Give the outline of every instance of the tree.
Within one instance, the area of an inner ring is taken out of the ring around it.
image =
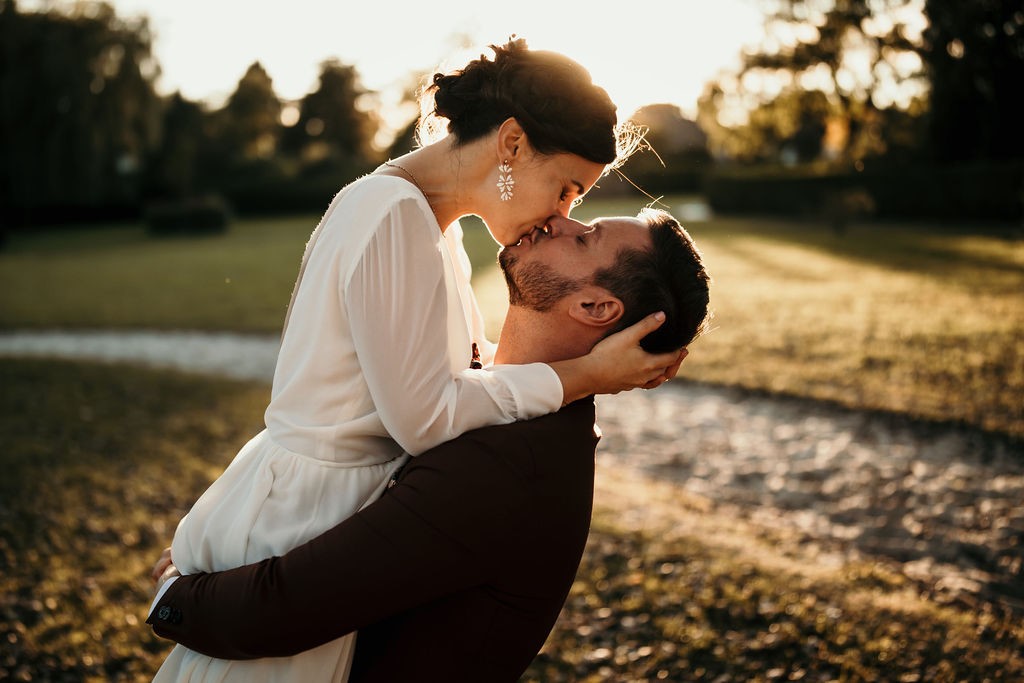
[[[209,188],[212,179],[204,175],[203,170],[211,165],[205,157],[215,147],[205,133],[209,116],[198,103],[187,100],[179,93],[175,93],[165,102],[161,130],[161,142],[149,162],[149,193],[155,198],[182,199]]]
[[[108,4],[75,5],[65,13],[56,11],[21,13],[13,1],[7,0],[0,6],[0,152],[0,206],[21,208],[18,220],[28,220],[26,210],[46,206],[85,207],[132,204],[138,200],[143,163],[158,139],[160,104],[153,85],[159,71],[151,53],[151,38],[146,19],[120,20]]]
[[[652,192],[678,192],[698,189],[699,177],[707,167],[710,157],[708,151],[708,137],[697,123],[686,118],[677,105],[660,103],[643,106],[630,117],[633,122],[646,129],[645,139],[650,148],[631,157],[624,168],[625,173],[641,186]]]
[[[289,130],[284,143],[289,152],[298,156],[308,165],[348,168],[360,167],[368,163],[373,155],[370,143],[376,131],[377,122],[373,114],[360,105],[369,93],[361,86],[356,68],[332,59],[321,63],[318,88],[300,100],[298,121]]]
[[[651,104],[640,108],[630,119],[647,129],[646,139],[662,158],[706,160],[708,156],[707,149],[707,136],[697,123],[686,118],[678,106],[671,104]]]
[[[722,91],[713,83],[706,90],[699,103],[698,119],[714,141],[712,150],[715,156],[746,161],[782,161],[786,163],[806,163],[820,158],[826,150],[826,133],[844,119],[835,115],[835,107],[822,91],[790,89],[781,93],[771,101],[759,105],[747,113],[745,125],[733,127],[722,126],[716,118],[723,97]],[[833,141],[829,153],[835,153]],[[845,148],[845,135],[840,145]]]
[[[395,158],[403,155],[419,147],[421,143],[429,143],[419,138],[419,124],[421,103],[420,99],[424,88],[432,81],[432,71],[419,71],[408,74],[402,88],[403,94],[401,107],[404,111],[405,124],[395,132],[393,138],[385,151],[386,158]]]
[[[215,116],[217,134],[227,159],[234,164],[240,164],[269,159],[275,155],[281,130],[280,120],[282,105],[273,88],[272,79],[258,61],[250,65],[224,106]]]
[[[926,0],[924,10],[929,22],[921,51],[931,82],[929,114],[929,141],[935,158],[948,161],[979,159],[1024,159],[1024,10],[1020,0]]]
[[[387,158],[395,158],[403,155],[417,148],[418,143],[417,134],[418,122],[418,117],[413,119],[397,133],[386,151]]]
[[[780,149],[796,149],[801,158],[816,148],[829,122],[821,120],[821,106],[816,96],[808,101],[801,93],[818,92],[828,101],[829,117],[846,131],[838,157],[854,162],[886,151],[884,132],[879,129],[880,112],[891,107],[910,109],[915,97],[927,89],[918,52],[922,19],[914,0],[776,0],[766,18],[766,38],[760,46],[745,53],[740,74],[722,77],[713,89],[706,91],[702,107],[702,120],[712,116],[720,126],[706,128],[717,131],[745,124],[748,113],[757,111],[762,135],[773,129],[774,134],[791,126],[787,121],[768,127],[763,119],[775,116],[800,123],[802,130],[789,148],[780,140],[766,140]],[[748,134],[748,142],[761,136]]]

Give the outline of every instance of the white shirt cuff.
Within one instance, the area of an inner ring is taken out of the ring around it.
[[[563,398],[563,387],[557,374],[551,366],[545,363],[533,363],[524,365],[493,365],[489,370],[497,376],[510,375],[505,382],[512,394],[516,409],[515,420],[526,420],[555,412],[560,409]]]
[[[152,601],[149,611],[147,615],[147,619],[152,616],[153,611],[166,591],[179,576],[173,576],[166,580],[160,588]]]

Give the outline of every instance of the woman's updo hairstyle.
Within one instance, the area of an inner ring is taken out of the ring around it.
[[[635,135],[617,127],[616,107],[604,89],[594,85],[588,71],[578,63],[557,52],[529,50],[524,39],[514,37],[503,46],[490,46],[494,53],[493,60],[482,55],[462,68],[446,74],[436,72],[421,96],[421,116],[418,132],[421,142],[432,140],[442,125],[461,145],[486,136],[510,117],[514,117],[525,131],[534,149],[542,154],[571,153],[596,163],[618,166],[636,146]]]

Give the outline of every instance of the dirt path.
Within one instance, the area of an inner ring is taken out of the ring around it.
[[[953,427],[926,425],[901,418],[846,410],[806,400],[770,398],[730,389],[685,384],[599,399],[599,422],[605,435],[599,450],[607,460],[662,483],[661,503],[652,500],[646,515],[663,523],[672,510],[664,491],[674,491],[691,506],[696,499],[710,511],[732,515],[768,530],[783,531],[807,552],[853,559],[882,558],[941,598],[995,600],[1024,612],[1024,458],[1019,443]],[[644,489],[635,486],[629,499],[642,500]]]
[[[598,398],[598,419],[604,434],[599,450],[599,504],[615,506],[624,517],[667,529],[697,509],[731,517],[755,527],[781,532],[804,552],[821,557],[883,560],[922,584],[925,590],[945,599],[994,600],[1024,612],[1024,457],[1020,443],[950,426],[926,425],[897,417],[846,410],[810,401],[770,398],[732,389],[676,382],[651,392],[638,391]],[[0,333],[0,355],[44,355],[110,361],[128,361],[265,382],[270,380],[277,351],[277,337],[181,332],[100,332],[92,333]]]

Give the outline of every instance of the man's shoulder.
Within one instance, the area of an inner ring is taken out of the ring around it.
[[[445,473],[453,481],[459,478],[472,479],[482,489],[492,480],[498,484],[516,479],[571,476],[579,467],[592,462],[599,436],[595,427],[595,408],[592,398],[575,402],[554,413],[528,420],[476,429],[431,449],[412,459],[403,474],[425,469]]]
[[[596,446],[597,438],[595,431],[595,406],[592,396],[568,405],[553,413],[527,420],[518,421],[507,424],[483,427],[466,433],[441,447],[464,448],[476,448],[487,446],[502,450],[519,446],[523,441],[542,444],[547,447],[553,444],[569,443],[586,448],[592,442]]]

